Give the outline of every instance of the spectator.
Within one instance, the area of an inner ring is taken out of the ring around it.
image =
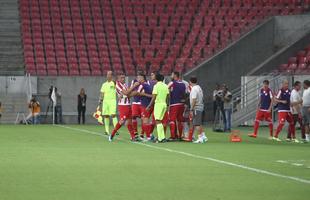
[[[81,120],[82,117],[82,123],[85,124],[85,117],[86,105],[87,95],[85,93],[84,87],[83,89],[82,87],[78,96],[78,124],[80,124]]]
[[[213,92],[214,111],[214,123],[215,123],[221,119],[223,119],[223,123],[226,124],[226,119],[224,109],[224,100],[223,87],[219,87],[221,86],[218,84],[217,84],[216,88]]]
[[[61,94],[61,92],[60,94],[55,86],[56,99],[55,114],[55,124],[61,124],[63,123],[62,112]]]
[[[309,134],[310,130],[309,132],[310,115],[310,82],[309,80],[305,80],[304,83],[304,90],[302,100],[303,101],[302,105],[302,109],[303,121],[305,129],[305,141],[308,142],[310,141]]]
[[[231,123],[232,107],[232,95],[227,86],[225,85],[223,85],[223,94],[224,104],[224,108],[226,123],[224,121],[224,131],[230,132],[231,130]]]

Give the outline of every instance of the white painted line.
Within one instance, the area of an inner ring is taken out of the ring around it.
[[[297,163],[291,163],[291,165],[298,166],[303,166],[305,164]]]
[[[282,163],[288,163],[288,161],[282,160],[278,160],[275,162]]]
[[[165,151],[169,152],[183,155],[194,158],[212,161],[218,163],[234,167],[243,169],[261,174],[287,179],[302,183],[310,184],[310,180],[299,178],[297,177],[284,175],[264,170],[246,166],[244,165],[234,163],[227,161],[217,159],[209,157],[206,157],[185,152],[162,147],[143,143],[133,143],[135,144],[145,146],[151,148]],[[85,129],[75,128],[67,126],[60,125],[56,125],[56,126],[64,128],[81,132],[89,133],[89,134],[108,137],[100,133],[91,131]]]

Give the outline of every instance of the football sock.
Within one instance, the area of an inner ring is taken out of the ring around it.
[[[108,133],[109,135],[109,133],[110,119],[108,118],[104,118],[105,129],[106,133]]]
[[[183,134],[183,127],[184,129],[183,124],[182,122],[178,122],[178,137],[181,138],[182,138]]]
[[[127,124],[127,128],[129,132],[132,139],[136,137],[135,136],[134,130],[132,124]]]
[[[291,134],[291,138],[293,139],[297,138],[295,136],[295,127],[294,123],[292,123],[289,125],[289,129]]]
[[[117,123],[114,128],[111,134],[112,139],[113,138],[118,130],[121,128],[121,124],[119,123]]]
[[[158,136],[158,140],[161,141],[166,138],[165,137],[164,127],[162,123],[159,124],[157,124],[157,130]]]
[[[118,123],[118,121],[117,117],[113,117],[112,119],[114,128]]]
[[[282,129],[284,125],[283,123],[280,123],[277,128],[275,135],[276,138],[278,138],[278,136]]]
[[[259,126],[259,121],[255,120],[254,125],[254,135],[257,135],[258,130]]]
[[[137,133],[137,120],[136,119],[132,119],[132,126],[135,133]]]
[[[171,138],[173,139],[177,138],[176,137],[175,133],[176,127],[175,121],[170,121],[170,130]]]

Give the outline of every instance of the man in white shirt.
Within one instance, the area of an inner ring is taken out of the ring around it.
[[[309,80],[305,80],[303,86],[304,86],[304,90],[302,100],[302,113],[305,130],[305,141],[308,142],[310,141],[309,134],[310,126],[309,128],[310,118],[310,82]]]
[[[207,141],[208,140],[206,136],[202,126],[203,114],[204,107],[203,98],[203,92],[201,88],[197,83],[197,78],[195,77],[191,77],[190,80],[190,84],[192,87],[190,94],[190,114],[192,117],[192,122],[193,126],[190,131],[189,135],[189,139],[190,141],[192,140],[195,129],[198,131],[198,139],[193,143],[203,143]]]
[[[305,137],[305,129],[303,125],[302,118],[301,110],[302,104],[302,99],[300,91],[301,87],[301,83],[300,81],[296,81],[294,84],[293,90],[292,90],[290,99],[291,107],[291,112],[293,116],[294,124],[296,125],[297,121],[298,122],[301,128],[302,138],[304,141]],[[287,141],[291,141],[292,137],[290,129],[288,130]]]

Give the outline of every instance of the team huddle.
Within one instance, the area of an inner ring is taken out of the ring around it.
[[[192,77],[189,83],[180,79],[180,72],[173,72],[171,76],[172,80],[168,85],[164,83],[164,75],[152,73],[150,81],[146,79],[146,75],[139,70],[137,77],[131,83],[129,87],[126,83],[126,78],[124,74],[119,74],[116,81],[113,80],[113,74],[110,70],[107,74],[107,81],[102,86],[100,91],[101,95],[100,103],[102,104],[101,114],[105,125],[105,134],[109,136],[109,141],[112,141],[117,134],[117,131],[124,125],[126,126],[130,135],[132,141],[151,141],[159,143],[163,143],[169,141],[181,140],[190,142],[194,140],[194,133],[196,129],[198,133],[198,139],[193,143],[203,143],[207,141],[202,125],[202,115],[204,107],[203,100],[203,91],[197,83],[197,77]],[[114,128],[110,134],[109,126],[110,122],[110,118],[112,118]],[[140,135],[138,132],[138,119],[141,119],[141,130]],[[170,137],[167,139],[167,128],[168,124],[170,128]],[[156,126],[157,132],[157,138],[153,133]],[[116,115],[116,106],[118,110],[119,120]]]
[[[265,80],[263,83],[263,87],[260,91],[260,98],[258,107],[259,105],[254,124],[254,133],[248,135],[251,137],[257,138],[257,135],[260,121],[267,121],[269,126],[270,136],[269,138],[273,140],[280,141],[279,135],[284,126],[286,121],[289,123],[288,132],[286,140],[297,143],[301,142],[296,138],[295,130],[295,126],[298,121],[301,128],[301,137],[303,142],[309,142],[310,138],[309,137],[310,110],[310,81],[306,80],[303,84],[304,88],[303,97],[300,93],[301,87],[301,82],[297,81],[294,83],[294,87],[292,91],[289,88],[289,83],[286,79],[282,84],[282,87],[274,98],[272,91],[269,87],[269,81]],[[274,135],[273,131],[272,112],[272,108],[275,103],[278,111],[278,119],[279,123]]]

